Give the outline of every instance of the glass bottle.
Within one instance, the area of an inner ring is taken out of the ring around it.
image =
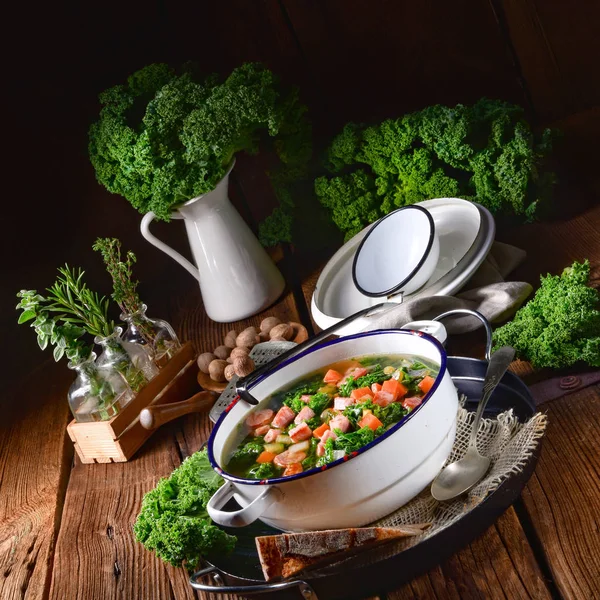
[[[103,338],[97,336],[94,341],[104,349],[97,361],[98,368],[115,371],[119,373],[132,390],[137,393],[158,373],[158,369],[152,361],[149,355],[142,345],[131,342],[125,342],[121,339],[122,327],[115,327],[112,334]]]
[[[117,414],[133,397],[133,393],[121,376],[106,369],[100,369],[95,361],[96,353],[91,353],[90,358],[78,363],[69,362],[68,367],[77,373],[76,379],[71,386],[68,393],[69,404],[74,417],[77,422],[88,422],[108,420]]]
[[[160,368],[164,367],[169,360],[181,346],[179,341],[175,332],[169,323],[161,319],[151,319],[146,314],[147,306],[143,303],[139,310],[132,314],[125,313],[121,314],[120,319],[127,324],[127,329],[123,335],[123,341],[139,344],[146,346],[155,364]]]

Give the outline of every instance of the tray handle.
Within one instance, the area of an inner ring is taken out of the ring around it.
[[[254,594],[275,592],[298,587],[303,599],[306,600],[319,600],[312,587],[306,582],[302,580],[294,580],[275,583],[268,583],[255,585],[239,586],[227,586],[223,585],[223,576],[219,569],[213,566],[209,566],[192,574],[190,578],[190,584],[195,590],[212,593],[223,594],[241,594],[249,596]],[[212,574],[217,585],[201,584],[198,580],[206,576]]]
[[[458,315],[467,315],[475,317],[481,321],[485,329],[486,335],[486,342],[485,359],[489,362],[491,356],[492,344],[492,331],[490,323],[484,315],[477,311],[469,309],[454,309],[441,314],[432,319],[434,321],[440,321],[446,317]]]

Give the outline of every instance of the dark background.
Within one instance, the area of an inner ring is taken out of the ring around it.
[[[557,196],[558,210],[554,218],[563,218],[585,208],[575,191],[585,187],[600,194],[598,139],[600,131],[600,45],[597,33],[600,5],[597,1],[525,0],[434,1],[376,0],[235,0],[223,1],[154,0],[108,1],[101,2],[57,3],[23,3],[9,10],[3,24],[4,94],[5,103],[3,168],[2,273],[0,317],[2,363],[10,381],[47,356],[38,351],[32,330],[16,326],[15,293],[22,288],[44,289],[53,282],[56,267],[66,262],[87,269],[91,286],[107,293],[111,290],[99,256],[90,249],[97,236],[116,236],[137,253],[142,296],[157,317],[167,310],[168,299],[197,287],[187,273],[143,240],[139,232],[140,215],[123,199],[110,194],[96,182],[87,155],[87,129],[98,113],[97,94],[104,89],[123,81],[131,72],[151,62],[164,61],[175,65],[194,59],[205,71],[226,73],[244,61],[261,60],[289,82],[298,84],[311,113],[317,144],[323,143],[349,120],[366,121],[391,117],[435,103],[473,102],[482,96],[496,97],[522,104],[535,127],[555,125],[565,132],[556,156],[561,183]],[[259,159],[239,159],[232,185],[233,200],[253,227],[274,203]],[[178,249],[188,250],[181,223],[156,225],[157,234]],[[584,204],[595,196],[586,193]]]

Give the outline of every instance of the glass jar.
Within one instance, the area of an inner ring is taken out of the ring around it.
[[[160,368],[164,367],[169,360],[182,347],[175,332],[169,323],[161,319],[152,319],[146,316],[147,305],[143,304],[137,312],[129,314],[125,313],[121,314],[120,319],[127,324],[127,329],[123,335],[124,341],[143,345],[147,347],[152,359],[156,366]]]
[[[133,397],[133,393],[122,377],[117,373],[112,373],[107,369],[100,369],[95,361],[96,353],[91,353],[90,358],[77,364],[72,362],[68,363],[69,368],[77,372],[77,377],[69,389],[68,396],[69,405],[74,417],[77,422],[88,422],[108,420],[117,414]]]
[[[104,349],[97,361],[98,368],[119,373],[132,390],[137,393],[158,373],[158,369],[154,364],[144,346],[133,342],[126,342],[121,339],[123,329],[116,326],[112,334],[103,338],[97,336],[94,341]]]

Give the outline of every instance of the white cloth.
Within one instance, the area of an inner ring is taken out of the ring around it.
[[[505,321],[512,316],[532,292],[532,286],[525,282],[508,282],[504,279],[525,259],[526,253],[522,250],[504,243],[494,242],[489,255],[466,285],[466,289],[455,296],[430,296],[404,302],[370,318],[371,322],[364,330],[401,327],[410,321],[430,319],[446,311],[461,308],[466,308],[479,311],[492,323]],[[482,323],[472,316],[453,318],[444,323],[449,333],[464,333],[477,329]]]

